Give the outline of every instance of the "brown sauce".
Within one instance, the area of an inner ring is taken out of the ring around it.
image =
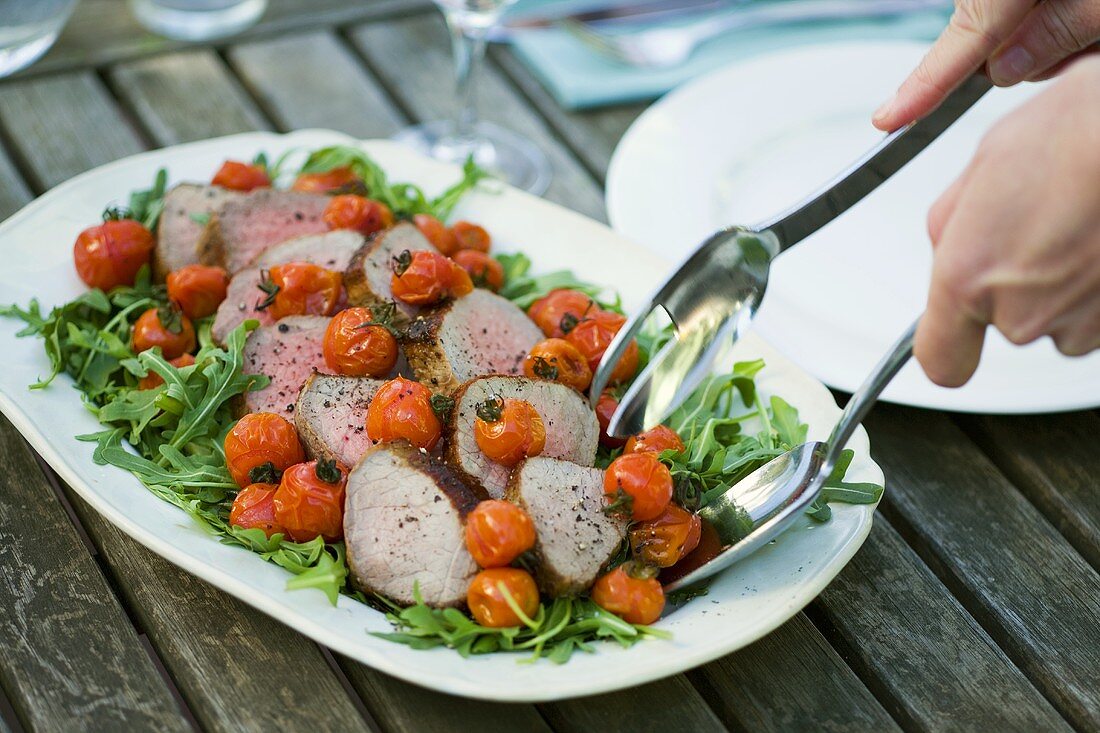
[[[701,533],[699,545],[690,553],[674,565],[661,571],[659,581],[665,586],[683,577],[713,559],[730,546],[723,544],[713,526],[704,519],[701,525]]]

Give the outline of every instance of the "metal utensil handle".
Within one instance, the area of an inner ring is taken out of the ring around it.
[[[919,318],[906,331],[877,365],[848,402],[828,441],[828,450],[822,468],[822,474],[827,477],[832,471],[840,454],[856,429],[869,412],[884,389],[912,356],[915,333],[919,322]]]
[[[924,149],[986,93],[993,86],[988,78],[980,73],[971,77],[957,89],[932,113],[888,135],[836,178],[795,206],[779,215],[773,220],[755,227],[756,231],[771,230],[779,240],[780,251],[785,250],[821,228],[858,202],[906,164]]]

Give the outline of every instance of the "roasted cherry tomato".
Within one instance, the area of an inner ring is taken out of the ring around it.
[[[351,194],[340,194],[332,197],[321,216],[330,229],[347,229],[356,231],[365,235],[369,235],[393,226],[394,220],[392,212],[385,204],[362,196]]]
[[[590,368],[595,372],[605,352],[616,334],[626,322],[626,318],[620,314],[604,311],[590,312],[571,329],[569,328],[565,338],[579,350],[588,361]],[[639,359],[637,342],[632,340],[610,376],[610,383],[616,383],[631,379],[637,370]]]
[[[421,306],[433,305],[449,297],[460,297],[467,294],[473,290],[473,284],[468,273],[451,259],[435,252],[424,250],[413,252],[405,250],[394,260],[394,269],[391,279],[391,291],[394,297],[406,303]]]
[[[459,221],[451,226],[451,231],[455,238],[458,250],[469,249],[484,252],[488,252],[491,246],[491,238],[488,232],[482,227],[467,221]]]
[[[578,291],[566,289],[556,289],[533,303],[528,310],[528,315],[542,330],[549,337],[561,337],[586,315],[600,309],[588,295]],[[568,328],[562,330],[563,322]]]
[[[265,166],[254,164],[250,164],[238,161],[226,160],[210,182],[214,185],[233,190],[245,192],[260,188],[270,187],[272,183]]]
[[[618,407],[619,402],[609,390],[605,390],[597,402],[595,410],[600,428],[599,443],[605,447],[610,448],[620,448],[626,443],[626,439],[611,436],[607,431],[612,417]]]
[[[413,222],[427,240],[441,253],[451,257],[458,249],[456,238],[452,231],[437,218],[429,214],[415,214],[413,218]]]
[[[295,191],[320,194],[337,192],[346,193],[365,193],[366,190],[362,180],[352,171],[350,167],[342,166],[318,173],[303,173],[298,176],[291,188]]]
[[[599,578],[592,587],[590,593],[591,600],[604,609],[633,624],[648,625],[658,620],[665,605],[664,591],[659,581],[654,577],[644,577],[648,573],[641,569],[637,570],[643,577],[635,577],[629,573],[626,566],[621,566]]]
[[[523,400],[493,396],[477,405],[474,426],[475,440],[481,451],[493,461],[509,467],[528,457],[539,455],[545,446],[545,428],[541,417],[531,404]]]
[[[337,541],[343,537],[343,514],[347,471],[334,460],[318,460],[294,465],[284,471],[278,487],[273,496],[275,518],[286,530],[286,534],[296,542],[308,542],[320,535],[327,542]]]
[[[433,450],[441,435],[442,426],[434,404],[439,402],[425,385],[398,376],[383,385],[376,393],[368,406],[366,426],[368,435],[375,443],[403,439],[422,449]]]
[[[286,529],[276,520],[273,498],[278,485],[271,483],[255,483],[247,486],[240,491],[233,502],[229,517],[230,524],[245,529],[260,528],[268,538],[275,534],[286,534]]]
[[[169,273],[166,279],[168,298],[177,304],[189,318],[196,319],[213,314],[226,296],[229,280],[229,276],[223,268],[196,264],[191,264]]]
[[[500,263],[483,252],[475,250],[459,250],[452,257],[455,262],[465,269],[476,287],[483,287],[496,292],[504,285],[504,272],[503,267]]]
[[[144,390],[158,387],[165,382],[160,375],[150,370],[146,376],[140,379],[138,384],[138,388]],[[195,357],[189,353],[187,353],[168,361],[170,364],[178,369],[195,364]]]
[[[336,309],[342,292],[342,274],[310,263],[296,262],[272,266],[259,288],[267,295],[256,307],[260,310],[266,310],[276,320],[292,315],[331,315]]]
[[[305,461],[304,455],[295,426],[284,417],[271,413],[250,413],[241,418],[226,435],[224,445],[227,467],[233,479],[239,486],[244,487],[252,483],[277,483],[281,472],[293,465]]]
[[[685,450],[685,446],[679,435],[670,428],[664,425],[658,425],[653,428],[630,438],[627,442],[624,451],[626,453],[635,453],[650,452],[655,453],[659,456],[664,450],[674,450],[681,453]]]
[[[363,307],[353,307],[339,312],[328,324],[323,341],[323,355],[327,366],[339,375],[361,377],[383,377],[391,372],[396,362],[398,350],[396,339],[387,326],[374,322],[370,309]]]
[[[535,545],[536,533],[533,523],[525,511],[511,502],[493,499],[480,502],[466,518],[465,538],[467,549],[481,568],[504,567]]]
[[[133,285],[137,274],[141,267],[147,264],[154,245],[153,234],[140,223],[131,219],[110,219],[101,224],[85,229],[78,236],[73,249],[75,267],[78,275],[87,286],[107,291],[119,285]]]
[[[525,359],[523,367],[525,375],[531,378],[539,378],[559,382],[582,392],[588,389],[592,378],[592,372],[585,358],[571,343],[559,338],[551,338],[537,344]]]
[[[661,463],[654,453],[632,453],[622,455],[612,461],[605,473],[604,492],[612,507],[621,508],[623,514],[636,521],[650,520],[659,516],[669,504],[673,491],[673,482],[669,469]]]
[[[191,321],[176,308],[169,306],[164,308],[150,308],[139,317],[133,326],[132,339],[134,351],[141,352],[159,345],[163,357],[170,360],[193,351],[196,345],[196,335]]]
[[[701,538],[701,520],[699,516],[684,509],[674,503],[669,503],[663,512],[654,519],[636,523],[631,527],[629,535],[630,543],[635,557],[648,564],[663,568],[672,566],[698,546]]]
[[[523,623],[522,619],[518,616],[505,599],[505,592],[509,595],[518,607],[530,620],[537,614],[539,606],[539,594],[537,586],[531,575],[525,570],[507,567],[482,570],[472,580],[467,593],[467,604],[476,621],[483,626],[495,628],[518,626]]]

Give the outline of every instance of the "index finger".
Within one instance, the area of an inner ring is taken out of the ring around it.
[[[876,111],[872,123],[881,130],[891,131],[922,117],[932,111],[962,82],[981,67],[997,48],[1018,28],[1035,4],[1035,0],[957,0],[956,7],[947,26],[917,67],[900,86],[896,94]]]

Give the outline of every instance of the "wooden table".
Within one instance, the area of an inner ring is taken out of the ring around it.
[[[48,470],[2,417],[0,429],[0,730],[155,730],[626,731],[797,730],[1100,730],[1100,417],[1094,412],[1027,418],[977,417],[881,405],[868,422],[875,457],[888,475],[888,490],[868,541],[852,562],[805,612],[747,649],[681,675],[610,695],[539,705],[499,705],[454,698],[420,689],[342,658],[153,555],[100,518]],[[121,0],[84,0],[56,47],[37,66],[0,84],[0,219],[54,185],[94,166],[150,148],[247,130],[329,127],[362,137],[386,137],[403,124],[446,115],[450,104],[449,53],[440,17],[420,0],[274,0],[263,22],[243,37],[213,46],[185,47],[138,30]],[[506,49],[495,49],[479,85],[485,116],[533,137],[549,155],[556,175],[547,197],[603,220],[602,185],[612,148],[641,105],[578,114],[561,110]]]

